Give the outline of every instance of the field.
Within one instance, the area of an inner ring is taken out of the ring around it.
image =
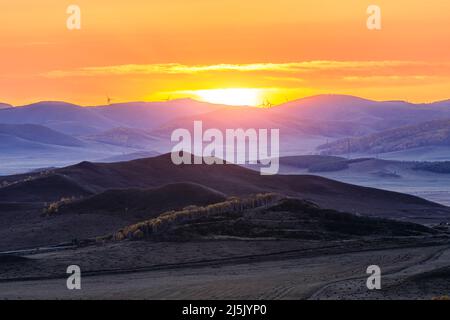
[[[87,248],[75,252],[69,251],[34,255],[28,262],[18,262],[28,265],[29,272],[18,272],[18,263],[11,263],[9,268],[2,267],[2,278],[0,282],[0,298],[13,299],[223,299],[376,299],[429,299],[449,293],[448,266],[450,259],[448,240],[438,239],[411,239],[401,244],[387,241],[383,243],[319,243],[299,241],[240,241],[236,240],[186,243],[151,243],[147,242],[125,243]],[[65,266],[69,263],[78,263],[86,273],[82,278],[82,290],[76,292],[67,290],[64,276]],[[366,268],[373,264],[378,264],[383,272],[382,291],[369,291],[366,286]],[[13,280],[25,275],[31,279]],[[63,277],[52,279],[56,274]]]

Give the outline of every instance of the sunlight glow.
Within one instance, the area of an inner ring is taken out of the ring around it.
[[[261,104],[263,93],[263,89],[234,88],[230,88],[226,89],[199,90],[191,92],[198,97],[201,101],[218,104],[222,104],[236,106],[256,106]]]

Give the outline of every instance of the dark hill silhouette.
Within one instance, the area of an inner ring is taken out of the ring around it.
[[[78,192],[82,190],[86,193],[99,193],[111,189],[142,188],[154,188],[170,183],[189,182],[196,183],[221,192],[229,196],[236,195],[245,195],[263,192],[275,192],[314,201],[325,208],[345,211],[355,213],[396,217],[446,215],[450,213],[449,208],[425,200],[420,198],[404,194],[346,184],[320,177],[308,175],[291,175],[261,176],[258,172],[235,165],[183,165],[177,166],[171,163],[170,153],[157,157],[118,163],[95,163],[85,162],[72,166],[52,171],[44,177],[37,176],[34,180],[21,182],[16,185],[14,194],[9,188],[0,188],[0,201],[21,201],[19,194],[33,194],[32,199],[46,201],[50,195],[55,201],[60,196],[73,196],[71,188]],[[62,185],[47,183],[56,177],[61,182],[61,176],[65,178]],[[39,183],[42,178],[47,184]],[[43,199],[38,199],[41,194]],[[63,184],[67,183],[67,188]]]
[[[142,214],[149,218],[154,214],[158,214],[166,210],[179,209],[189,205],[206,205],[226,200],[226,195],[198,184],[190,183],[175,183],[156,188],[146,189],[140,189],[136,188],[108,190],[99,194],[61,206],[58,211],[58,214],[71,213],[83,214],[98,213],[119,214],[123,215],[130,214]]]
[[[66,197],[80,197],[92,194],[89,190],[71,180],[71,178],[58,174],[49,174],[51,175],[39,177],[27,176],[18,181],[0,188],[0,202],[47,202]]]
[[[404,236],[417,236],[434,234],[438,232],[422,225],[377,218],[361,217],[346,213],[321,208],[313,203],[297,199],[287,198],[256,205],[256,201],[251,197],[247,199],[235,199],[205,207],[192,207],[187,210],[167,212],[154,219],[145,221],[123,228],[111,237],[115,241],[124,239],[139,240],[147,238],[161,241],[190,241],[200,239],[226,237],[253,238],[289,238],[311,240],[322,240],[353,239],[370,236],[381,237]],[[258,195],[259,199],[265,195]]]

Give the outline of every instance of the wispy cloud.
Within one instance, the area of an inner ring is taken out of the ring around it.
[[[67,70],[55,70],[45,73],[44,76],[52,78],[71,77],[92,77],[99,76],[167,74],[169,75],[192,74],[214,72],[245,72],[249,73],[254,72],[297,73],[305,73],[325,71],[345,71],[350,73],[353,71],[372,71],[406,67],[411,68],[421,68],[430,67],[430,62],[404,61],[305,61],[303,62],[275,63],[232,64],[192,65],[188,65],[176,63],[158,64],[131,64],[104,66],[89,67]],[[433,63],[431,67],[437,67],[444,65]],[[449,64],[444,64],[447,69]]]
[[[428,75],[409,75],[405,76],[397,75],[389,75],[387,76],[351,76],[343,77],[343,80],[351,82],[356,81],[356,82],[363,81],[402,81],[409,80],[420,81],[425,80],[438,79],[439,77],[432,76]]]

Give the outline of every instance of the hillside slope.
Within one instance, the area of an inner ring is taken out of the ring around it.
[[[59,207],[57,214],[64,214],[69,213],[84,214],[101,213],[127,215],[144,214],[147,218],[153,214],[190,205],[205,205],[222,201],[226,198],[224,194],[197,184],[189,183],[172,183],[157,188],[141,189],[135,188],[110,190],[79,200],[74,201]]]
[[[81,141],[71,136],[53,130],[41,125],[27,124],[0,124],[0,133],[3,137],[4,142],[8,136],[11,139],[20,139],[32,142],[61,146],[80,147],[85,144]],[[3,143],[3,148],[5,145]],[[3,150],[4,152],[7,150]]]
[[[43,177],[37,176],[31,181],[16,182],[15,189],[17,193],[11,193],[8,188],[0,188],[0,200],[5,201],[22,201],[17,195],[20,189],[24,193],[33,193],[36,200],[42,193],[47,200],[47,194],[55,193],[55,201],[65,191],[64,186],[57,186],[49,185],[47,189],[40,187],[40,179],[50,180],[57,176],[62,176],[91,193],[99,193],[111,189],[140,188],[152,188],[171,183],[188,182],[199,184],[220,191],[228,196],[252,194],[263,192],[275,192],[311,200],[326,208],[370,215],[385,215],[393,217],[424,216],[432,215],[436,216],[449,214],[449,208],[413,196],[370,188],[361,187],[343,183],[316,176],[306,175],[291,175],[261,176],[258,172],[234,165],[183,165],[177,166],[171,163],[170,153],[158,157],[118,163],[94,163],[84,162],[77,165],[51,171]],[[67,191],[63,196],[72,196],[71,192]]]
[[[450,119],[448,120],[439,120],[421,123],[417,125],[404,127],[377,133],[367,136],[359,138],[353,138],[341,140],[317,147],[323,154],[330,155],[336,155],[352,153],[366,153],[371,154],[393,152],[423,147],[436,146],[450,146]]]
[[[230,200],[205,207],[193,207],[179,211],[173,211],[165,213],[156,218],[125,227],[113,235],[113,239],[118,240],[129,239],[134,240],[149,239],[161,241],[189,241],[202,239],[237,238],[246,239],[255,238],[321,240],[354,239],[360,237],[379,236],[414,236],[432,234],[437,232],[424,226],[390,220],[361,217],[346,213],[321,208],[313,203],[296,199],[280,198],[273,194],[261,194],[248,198]]]

